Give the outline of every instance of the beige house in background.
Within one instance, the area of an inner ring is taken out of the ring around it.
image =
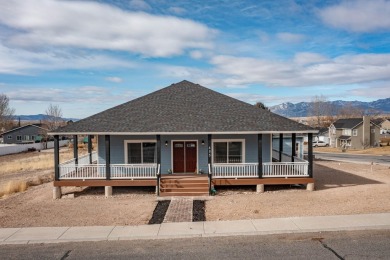
[[[331,147],[336,147],[350,149],[364,149],[370,147],[377,146],[380,141],[380,127],[371,121],[370,117],[366,116],[362,118],[358,118],[340,119],[333,123],[329,128],[329,138]]]
[[[390,119],[384,119],[386,120],[382,121],[380,125],[381,129],[381,134],[384,134],[389,133],[390,135]]]

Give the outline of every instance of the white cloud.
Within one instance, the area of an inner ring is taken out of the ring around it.
[[[0,73],[11,74],[29,74],[44,70],[75,69],[94,69],[109,68],[109,69],[121,67],[129,68],[134,66],[134,64],[130,62],[98,54],[87,54],[80,52],[74,52],[72,53],[62,50],[40,52],[36,52],[20,49],[12,49],[0,44]]]
[[[360,0],[356,1],[344,1],[339,4],[327,7],[320,11],[319,14],[323,22],[333,27],[355,32],[370,32],[383,30],[390,31],[390,1],[380,0]]]
[[[95,86],[80,86],[82,87],[60,88],[56,88],[36,87],[38,88],[18,87],[16,91],[10,87],[6,88],[11,90],[5,91],[5,92],[9,98],[13,101],[34,102],[38,102],[51,103],[49,102],[69,103],[73,104],[80,103],[84,104],[93,103],[111,103],[114,101],[117,103],[122,101],[127,101],[134,98],[134,94],[130,95],[130,92],[114,94],[110,88]]]
[[[200,59],[204,57],[203,52],[202,52],[198,50],[193,50],[195,51],[192,51],[189,53],[191,57],[191,58],[196,59]]]
[[[381,82],[383,83],[375,84],[371,84],[368,86],[357,88],[351,90],[346,93],[346,95],[351,96],[357,96],[367,98],[376,98],[374,99],[386,98],[390,97],[390,82]]]
[[[42,0],[36,1],[11,0],[0,2],[0,22],[14,29],[13,34],[5,41],[11,46],[16,46],[26,48],[45,46],[60,46],[107,50],[114,50],[127,51],[152,57],[166,57],[182,54],[185,49],[208,48],[212,47],[211,39],[215,31],[200,23],[185,19],[169,16],[160,16],[139,12],[128,12],[109,5],[94,2]]]
[[[297,55],[295,60],[279,61],[252,58],[248,58],[229,56],[217,56],[211,59],[211,63],[215,65],[215,73],[219,79],[223,78],[223,85],[236,85],[263,84],[269,86],[289,86],[293,87],[308,86],[335,85],[341,85],[370,82],[384,80],[390,80],[390,54],[374,54],[344,55],[330,59],[324,58],[320,55],[311,54]],[[315,58],[313,63],[310,62],[310,56]]]
[[[170,12],[177,15],[182,15],[186,13],[187,11],[186,9],[179,7],[171,7],[167,10]]]
[[[129,2],[129,6],[133,9],[137,10],[141,10],[148,11],[152,9],[150,5],[145,1],[141,0],[132,0]]]
[[[287,32],[277,33],[276,37],[280,40],[287,43],[298,43],[302,42],[305,38],[305,36],[301,34],[296,34]]]
[[[106,77],[105,80],[116,83],[120,83],[123,82],[123,79],[119,77]]]
[[[319,63],[327,61],[329,59],[324,56],[316,53],[302,52],[304,53],[297,53],[294,58],[294,62],[301,65],[311,64],[315,63]]]

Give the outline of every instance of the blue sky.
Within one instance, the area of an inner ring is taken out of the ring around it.
[[[82,118],[180,81],[186,79],[250,103],[260,101],[270,106],[286,102],[311,101],[315,95],[323,95],[330,100],[355,100],[368,101],[390,97],[390,1],[381,0],[359,1],[287,0],[271,1],[215,1],[120,0],[98,1],[7,0],[0,2],[0,92],[8,95],[17,114],[43,114],[50,103],[60,105],[65,117]]]

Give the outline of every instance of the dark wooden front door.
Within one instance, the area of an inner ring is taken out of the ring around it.
[[[177,141],[173,142],[173,172],[176,173],[195,173],[197,169],[197,146],[195,141]]]

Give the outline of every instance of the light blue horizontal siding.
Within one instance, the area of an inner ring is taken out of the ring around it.
[[[120,136],[114,135],[110,137],[110,151],[111,163],[114,164],[124,164],[125,162],[125,150],[124,144],[126,140],[156,140],[156,136],[155,135],[147,136]],[[98,136],[98,163],[101,164],[105,164],[105,136]]]
[[[258,136],[257,134],[245,135],[240,135],[242,134],[235,135],[232,134],[228,135],[213,135],[212,138],[213,140],[224,139],[244,139],[245,143],[245,161],[243,162],[250,163],[257,163],[258,161]],[[267,134],[263,134],[262,137],[262,150],[263,162],[270,162],[271,154],[271,150],[270,146],[271,140],[271,135]]]
[[[198,169],[203,170],[206,174],[208,171],[208,135],[180,135],[176,136],[164,135],[161,138],[161,174],[168,174],[168,169],[172,169],[172,141],[198,141]],[[156,140],[156,135],[152,135],[148,136],[110,136],[111,148],[110,150],[111,154],[111,164],[121,164],[125,163],[125,150],[124,142],[127,140]],[[257,134],[251,135],[213,135],[212,140],[225,139],[243,139],[245,143],[245,155],[244,162],[251,163],[258,163],[258,157]],[[262,142],[263,162],[270,162],[271,158],[271,135],[267,134],[263,134]],[[105,137],[101,135],[102,136],[98,136],[98,164],[105,164]],[[204,141],[205,145],[202,145],[202,141]],[[165,145],[166,141],[168,145]]]

